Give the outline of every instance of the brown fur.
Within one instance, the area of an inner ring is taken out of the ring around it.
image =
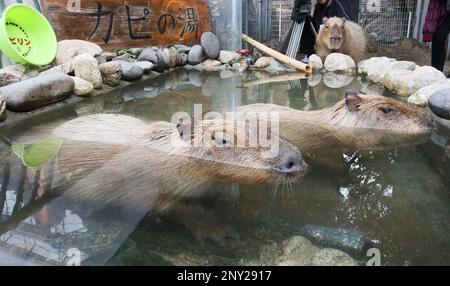
[[[427,109],[395,100],[387,97],[374,95],[350,94],[346,99],[338,103],[333,107],[315,111],[302,111],[280,106],[268,104],[256,104],[239,107],[236,111],[245,112],[279,112],[281,136],[286,138],[300,149],[306,155],[311,158],[331,153],[336,149],[341,152],[346,151],[368,150],[407,145],[429,135],[435,127],[431,114]],[[383,113],[382,109],[393,109],[387,114]]]
[[[264,158],[261,152],[269,152],[267,147],[219,147],[215,145],[207,146],[199,139],[206,134],[217,137],[223,132],[225,121],[207,120],[196,125],[195,130],[199,129],[204,132],[196,132],[189,143],[183,140],[174,124],[163,122],[147,124],[131,117],[114,115],[93,115],[75,119],[63,124],[54,130],[54,135],[66,139],[54,163],[46,172],[53,175],[52,186],[67,189],[66,193],[81,202],[89,202],[96,206],[118,204],[136,208],[154,209],[161,211],[168,208],[174,200],[156,203],[158,197],[163,194],[181,198],[200,196],[213,181],[267,183],[291,180],[291,176],[278,171],[276,164],[286,156],[294,156],[301,166],[300,172],[303,172],[305,167],[298,149],[280,137],[280,151],[274,158]],[[243,134],[235,134],[232,136],[247,136]]]
[[[366,38],[362,29],[358,24],[337,17],[334,17],[324,20],[324,27],[319,33],[316,42],[316,53],[324,61],[329,54],[334,53],[340,53],[348,55],[353,58],[356,63],[365,58],[366,50]],[[333,40],[334,37],[340,40]]]

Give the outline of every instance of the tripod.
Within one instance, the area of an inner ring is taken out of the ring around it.
[[[291,18],[293,22],[292,32],[290,38],[286,53],[285,54],[289,57],[295,59],[299,49],[301,40],[305,26],[306,21],[307,19],[315,36],[317,36],[317,33],[310,19],[311,5],[310,0],[296,0],[292,13]]]

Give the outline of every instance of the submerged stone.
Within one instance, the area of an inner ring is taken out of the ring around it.
[[[0,91],[3,95],[8,109],[17,112],[28,112],[51,104],[65,99],[73,92],[75,85],[74,81],[70,76],[63,74],[50,74],[52,75],[47,75],[29,79],[0,88]]]
[[[367,254],[367,250],[374,246],[373,242],[358,231],[353,229],[337,228],[313,225],[304,225],[299,229],[299,233],[314,242],[315,244],[326,247],[330,247],[342,250],[343,251],[352,255],[360,256],[364,256]]]
[[[433,113],[437,116],[444,119],[450,120],[450,88],[440,90],[432,94],[429,99],[428,104],[428,105]]]

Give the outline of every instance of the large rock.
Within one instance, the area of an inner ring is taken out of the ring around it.
[[[102,87],[102,76],[96,59],[92,55],[88,54],[82,54],[77,56],[73,60],[73,64],[75,76],[86,80],[92,84],[94,88],[98,89]]]
[[[109,62],[107,63],[101,64],[99,67],[100,70],[102,75],[102,79],[104,83],[105,84],[112,87],[120,85],[120,81],[122,77],[122,72],[120,63],[116,62]]]
[[[127,81],[131,81],[136,80],[142,77],[144,73],[144,70],[140,67],[132,63],[131,63],[124,61],[112,61],[118,63],[121,65],[122,79]]]
[[[29,79],[16,83],[0,88],[0,93],[3,94],[8,109],[18,112],[28,112],[65,99],[73,92],[75,85],[74,81],[70,76],[63,74],[50,74],[52,75],[47,75]]]
[[[6,102],[2,94],[0,94],[0,122],[4,121],[5,120],[7,115],[6,110]]]
[[[56,65],[61,65],[67,62],[71,61],[77,56],[83,54],[88,54],[94,57],[102,53],[102,49],[99,45],[89,42],[81,40],[63,40],[58,43],[58,49],[56,57]]]
[[[203,56],[203,50],[202,46],[198,45],[194,45],[190,50],[188,54],[188,63],[191,65],[196,65],[201,63]]]
[[[73,78],[75,84],[74,89],[74,93],[76,96],[83,97],[87,97],[91,95],[94,89],[93,85],[89,82],[83,79],[76,77],[72,77],[72,80]]]
[[[431,95],[428,102],[428,105],[434,114],[439,117],[445,119],[450,120],[450,88],[446,88],[448,89],[443,89],[436,92]]]
[[[331,249],[322,249],[314,245],[307,239],[301,236],[294,236],[283,243],[282,255],[275,260],[275,265],[280,266],[325,266],[323,265],[332,266],[356,266],[357,262],[348,255],[339,250]]]
[[[233,51],[220,51],[219,57],[219,61],[224,64],[231,64],[237,62],[238,62],[241,57],[240,54],[237,53]]]
[[[408,98],[408,102],[414,104],[424,106],[428,105],[428,101],[432,94],[436,92],[441,90],[450,88],[450,83],[445,83],[443,84],[435,84],[424,87],[415,92],[415,93]]]
[[[315,54],[314,54],[309,57],[309,65],[313,70],[315,72],[320,71],[323,67],[323,62],[321,58]]]
[[[362,61],[358,65],[358,73],[366,75],[367,79],[375,83],[382,83],[384,79],[387,72],[393,69],[411,70],[411,71],[415,70],[416,66],[414,62],[402,61],[397,61],[393,58],[381,57],[375,57]]]
[[[355,71],[356,67],[356,65],[354,61],[350,56],[338,53],[331,53],[326,59],[324,63],[324,67],[327,71],[334,72],[340,72],[351,73]]]
[[[218,58],[220,53],[220,44],[218,39],[216,35],[211,32],[206,32],[202,34],[201,39],[201,45],[206,54],[209,59],[213,59],[214,60]]]
[[[420,67],[416,67],[415,71],[400,69],[392,69],[386,73],[383,83],[384,87],[390,91],[397,94],[401,96],[409,96],[413,94],[420,89],[427,86],[435,84],[440,84],[445,82],[446,78],[444,74],[436,69],[430,66],[424,66]]]

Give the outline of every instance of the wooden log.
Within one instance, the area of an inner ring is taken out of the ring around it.
[[[304,63],[291,58],[283,54],[264,45],[244,34],[242,34],[242,37],[244,41],[245,41],[259,50],[268,55],[283,63],[301,71],[303,71],[307,74],[311,74],[312,72],[312,68]]]

